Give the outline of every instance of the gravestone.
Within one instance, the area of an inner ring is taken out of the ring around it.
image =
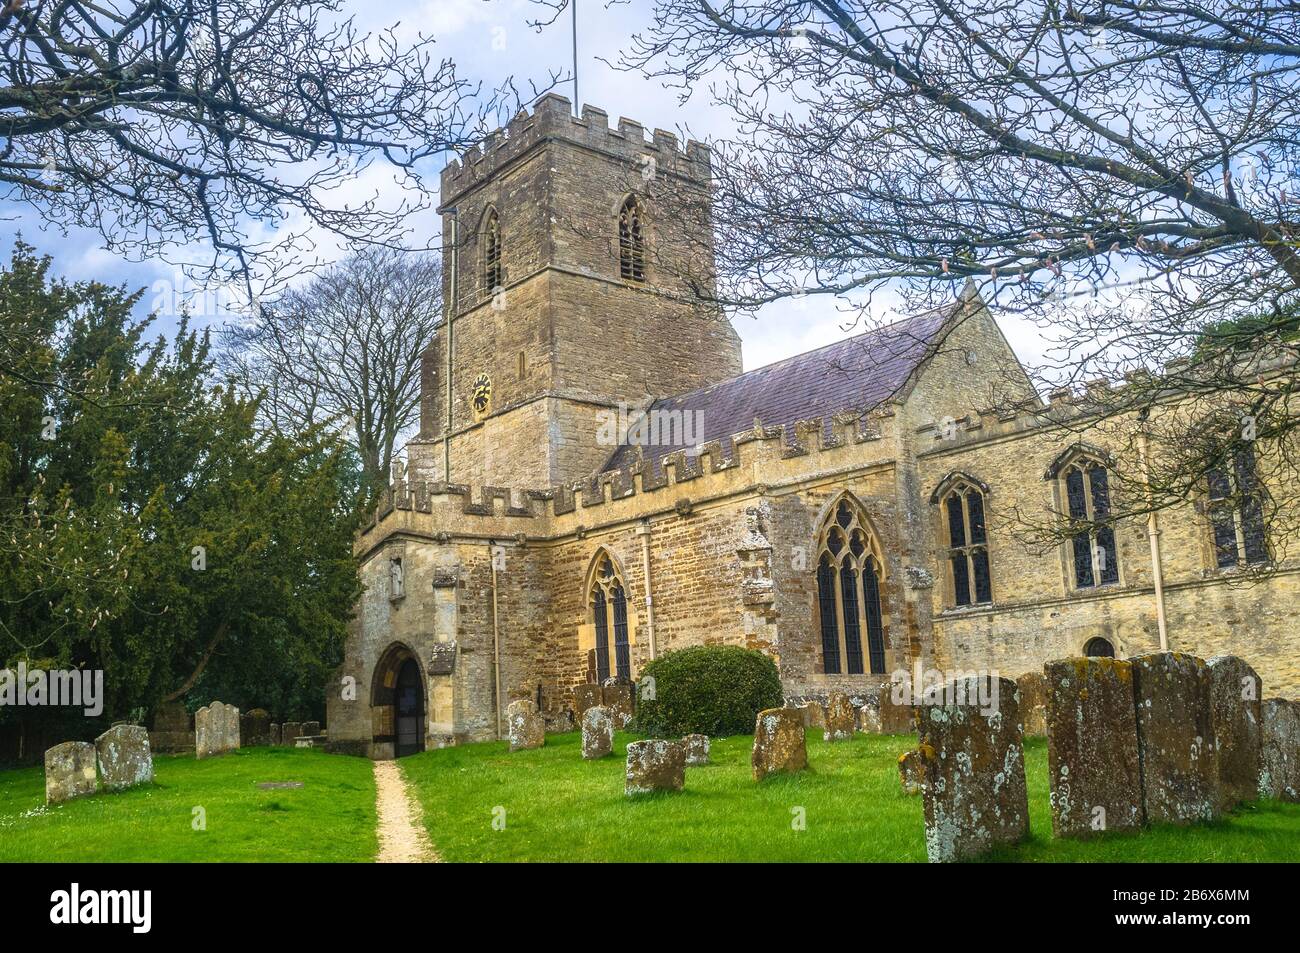
[[[1020,696],[1020,708],[1024,736],[1043,737],[1047,735],[1046,722],[1046,699],[1047,685],[1045,675],[1040,671],[1021,674],[1016,680]]]
[[[510,703],[506,709],[507,731],[510,752],[540,748],[544,745],[544,723],[532,700],[520,699]]]
[[[602,705],[610,710],[616,730],[624,729],[632,719],[634,710],[633,695],[633,685],[626,683],[616,683],[603,686],[601,691]]]
[[[918,749],[913,749],[899,756],[898,765],[901,786],[904,794],[909,795],[919,795],[923,789],[925,770],[923,753]]]
[[[751,759],[753,779],[759,782],[772,773],[791,773],[804,770],[808,766],[804,729],[800,711],[784,708],[775,708],[762,711],[757,714]]]
[[[1248,663],[1236,656],[1217,656],[1207,660],[1209,672],[1212,713],[1217,750],[1218,778],[1221,810],[1231,810],[1242,802],[1253,801],[1257,797],[1262,731],[1262,684],[1258,675]]]
[[[94,794],[97,789],[96,758],[94,745],[87,742],[68,741],[47,749],[44,756],[46,804],[62,803],[77,797]]]
[[[1048,662],[1045,671],[1050,806],[1054,836],[1084,838],[1110,831],[1137,831],[1143,824],[1142,791],[1132,666],[1129,661],[1098,657],[1079,657]]]
[[[95,741],[96,762],[101,783],[109,790],[118,790],[137,785],[151,782],[153,778],[153,765],[148,731],[144,727],[136,725],[117,725],[102,734]]]
[[[597,759],[609,755],[612,751],[614,729],[612,716],[609,710],[601,705],[587,708],[582,717],[582,734],[581,743],[583,759]]]
[[[580,720],[587,710],[602,704],[602,690],[600,685],[588,683],[579,685],[575,690],[575,707],[577,716]]]
[[[154,713],[153,727],[150,733],[151,752],[166,753],[185,753],[193,750],[195,741],[194,731],[190,715],[182,702],[169,702],[160,704]]]
[[[681,791],[683,787],[686,763],[685,747],[681,742],[656,739],[632,742],[627,746],[625,785],[625,795],[634,795],[662,791]]]
[[[701,766],[710,764],[710,740],[707,735],[699,733],[693,733],[685,736],[681,739],[684,746],[687,766]]]
[[[922,791],[924,807],[927,855],[930,862],[950,862],[975,857],[998,845],[1018,843],[1029,835],[1029,817],[1016,684],[1011,680],[978,676],[958,680],[945,686],[944,704],[925,705],[921,710],[919,747],[924,765]]]
[[[301,723],[301,736],[307,736],[313,737],[321,735],[321,727],[319,721],[309,721]]]
[[[1300,804],[1300,702],[1275,698],[1265,700],[1262,705],[1261,757],[1258,788],[1260,797]]]
[[[282,742],[282,725],[279,723],[272,723],[269,727],[269,744],[272,746],[280,746]]]
[[[858,729],[864,733],[875,734],[881,734],[880,713],[878,703],[874,705],[869,703],[858,708]]]
[[[238,708],[217,701],[196,711],[195,720],[196,758],[203,759],[236,750],[240,747],[240,724]]]
[[[294,747],[297,738],[302,735],[302,724],[297,722],[287,722],[282,725],[280,742],[282,746]]]
[[[851,739],[855,733],[856,723],[856,713],[847,695],[841,692],[832,692],[829,697],[826,712],[826,720],[823,738],[827,742]]]
[[[820,702],[815,700],[806,702],[799,706],[804,728],[824,728],[826,724],[827,712],[826,707]]]
[[[909,734],[918,731],[913,704],[896,701],[893,694],[892,685],[886,685],[881,688],[879,696],[879,710],[880,732],[886,734]]]
[[[1216,737],[1213,722],[1209,670],[1203,659],[1180,653],[1156,653],[1132,658],[1138,733],[1138,749],[1141,762],[1144,813],[1147,823],[1187,824],[1214,819],[1220,812]]]
[[[271,725],[268,712],[260,708],[255,708],[241,716],[241,747],[254,747],[267,746],[271,744]]]

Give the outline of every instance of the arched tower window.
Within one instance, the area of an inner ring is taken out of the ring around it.
[[[494,208],[490,208],[485,216],[482,232],[482,273],[483,289],[486,294],[494,294],[503,286],[504,276],[501,260],[501,234],[499,216]]]
[[[620,210],[618,219],[620,275],[623,279],[641,282],[645,280],[645,242],[642,207],[636,196],[631,194],[624,202]]]
[[[883,564],[875,536],[859,506],[846,495],[832,509],[819,532],[817,570],[818,606],[823,652],[823,670],[829,674],[860,674],[866,671],[882,675],[885,671],[884,634],[880,592]]]
[[[1251,447],[1243,446],[1235,452],[1229,464],[1211,469],[1208,474],[1209,516],[1214,538],[1216,566],[1222,568],[1244,564],[1259,564],[1268,560],[1268,553],[1261,492],[1257,476],[1255,455]]]
[[[623,681],[631,678],[631,671],[626,590],[609,554],[602,551],[598,556],[589,584],[588,603],[591,619],[595,629],[595,645],[597,682],[602,683],[612,675]],[[611,634],[613,651],[611,656]]]
[[[1120,580],[1114,527],[1106,523],[1111,513],[1109,475],[1105,464],[1091,456],[1080,456],[1060,470],[1061,485],[1070,526],[1071,551],[1075,586],[1081,589],[1116,583]]]
[[[1100,637],[1094,637],[1089,640],[1084,648],[1084,656],[1095,657],[1114,658],[1115,654],[1113,646],[1107,639]]]
[[[949,573],[954,606],[964,606],[991,603],[991,582],[985,518],[984,495],[980,488],[961,479],[946,491],[941,500],[943,518],[947,531]]]

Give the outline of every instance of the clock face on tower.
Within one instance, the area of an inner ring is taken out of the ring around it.
[[[475,379],[472,386],[471,401],[475,413],[481,415],[487,412],[490,405],[492,390],[491,381],[487,374],[481,373]]]

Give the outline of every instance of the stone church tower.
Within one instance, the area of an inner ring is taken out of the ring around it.
[[[739,336],[713,304],[712,235],[708,212],[710,151],[694,141],[682,152],[674,135],[657,129],[649,142],[640,124],[623,119],[611,130],[605,111],[588,106],[575,120],[565,99],[551,95],[443,171],[441,187],[444,236],[444,298],[451,316],[425,354],[420,434],[408,449],[415,478],[467,484],[550,486],[595,473],[616,447],[596,440],[599,411],[643,407],[649,399],[691,390],[741,372]]]

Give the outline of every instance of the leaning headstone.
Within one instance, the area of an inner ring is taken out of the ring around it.
[[[1131,662],[1099,657],[1080,657],[1048,662],[1045,666],[1045,718],[1048,740],[1049,798],[1054,836],[1084,838],[1110,831],[1140,830],[1143,822],[1142,788]]]
[[[1020,675],[1016,680],[1020,696],[1020,709],[1024,736],[1042,737],[1046,736],[1046,699],[1047,685],[1045,676],[1040,670]]]
[[[583,759],[598,759],[608,755],[612,752],[614,730],[613,719],[609,710],[602,705],[587,708],[582,717],[582,735],[581,739],[582,755]]]
[[[760,781],[772,773],[791,773],[804,770],[808,766],[804,729],[801,714],[796,710],[784,708],[774,708],[761,711],[757,714],[751,762],[754,781]]]
[[[909,734],[918,731],[914,706],[909,703],[902,703],[895,700],[892,685],[884,685],[879,693],[879,717],[881,734]]]
[[[1262,684],[1258,675],[1248,663],[1235,656],[1217,656],[1206,660],[1209,671],[1212,717],[1217,748],[1218,782],[1221,810],[1230,810],[1242,803],[1257,798],[1259,767],[1261,754]]]
[[[268,712],[259,707],[241,715],[241,747],[253,747],[268,746],[271,742],[271,725]]]
[[[95,741],[96,761],[101,782],[108,790],[118,790],[153,781],[153,765],[148,732],[144,727],[136,725],[117,725],[102,734]]]
[[[710,764],[710,740],[707,735],[699,733],[693,733],[685,736],[681,739],[685,749],[686,765],[691,766],[701,766]]]
[[[625,795],[633,795],[661,791],[681,791],[683,787],[686,763],[685,747],[681,742],[656,739],[632,742],[627,746],[625,785]]]
[[[296,738],[302,735],[302,724],[295,722],[288,722],[282,724],[281,737],[281,745],[291,747],[295,745]]]
[[[215,701],[196,712],[195,718],[196,757],[200,759],[222,754],[240,748],[240,733],[239,710],[234,706]]]
[[[858,730],[870,734],[881,734],[880,711],[878,705],[867,704],[858,708]]]
[[[1300,702],[1275,698],[1265,700],[1262,705],[1262,733],[1261,756],[1258,788],[1260,797],[1296,803],[1300,803]]]
[[[805,728],[825,728],[827,713],[826,708],[821,702],[813,700],[799,706]]]
[[[909,795],[917,795],[921,793],[923,788],[925,770],[923,753],[918,749],[913,749],[899,756],[898,765],[901,786],[904,794]]]
[[[1132,658],[1133,667],[1139,751],[1141,762],[1144,813],[1148,824],[1184,824],[1211,820],[1219,814],[1217,746],[1212,713],[1209,670],[1203,659],[1179,653],[1158,653]]]
[[[977,856],[1001,844],[1016,844],[1029,835],[1029,817],[1016,684],[1009,679],[978,676],[951,681],[944,688],[944,703],[922,707],[919,748],[924,760],[923,796],[927,854],[930,862],[952,862]]]
[[[46,804],[54,804],[64,802],[77,797],[93,794],[97,791],[96,757],[94,745],[86,742],[70,741],[55,746],[47,750],[44,755]]]
[[[826,712],[826,723],[822,738],[826,741],[848,740],[854,736],[856,725],[856,713],[847,695],[841,692],[832,692],[829,697]]]
[[[538,713],[532,700],[521,699],[510,703],[506,709],[507,731],[510,751],[526,750],[539,748],[544,745],[544,721]]]
[[[603,686],[602,691],[602,705],[609,709],[616,729],[625,729],[632,719],[634,711],[633,704],[633,685],[626,683],[616,683]]]

